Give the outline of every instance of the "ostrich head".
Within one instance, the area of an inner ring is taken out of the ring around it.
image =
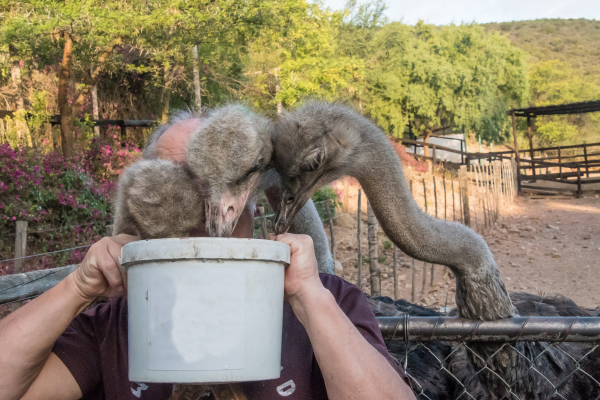
[[[203,203],[194,182],[183,168],[170,161],[157,159],[155,160],[142,160],[135,163],[127,169],[119,180],[118,197],[118,208],[123,211],[119,213],[124,220],[117,225],[132,225],[142,239],[152,239],[174,237],[187,237],[201,221],[203,216]],[[123,233],[136,233],[132,231]]]
[[[360,140],[356,130],[352,128],[355,113],[344,105],[319,102],[310,102],[293,111],[284,113],[275,124],[273,138],[273,158],[277,171],[281,177],[282,185],[281,201],[276,213],[275,230],[278,234],[287,231],[295,215],[320,187],[331,182],[348,173],[353,163]]]
[[[229,237],[232,233],[249,197],[253,194],[258,184],[261,173],[267,169],[271,158],[272,148],[269,130],[269,121],[239,104],[231,104],[212,110],[209,114],[205,123],[192,134],[187,151],[187,163],[192,173],[206,191],[205,196],[206,232],[211,236]]]

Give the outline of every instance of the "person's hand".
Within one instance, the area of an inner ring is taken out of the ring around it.
[[[76,286],[81,296],[86,300],[90,301],[100,296],[104,296],[111,297],[124,295],[126,291],[126,280],[125,273],[120,267],[119,258],[121,254],[121,248],[126,244],[133,241],[139,240],[140,237],[123,234],[112,237],[105,237],[91,246],[82,262],[72,275]]]
[[[291,254],[290,265],[286,268],[284,289],[286,299],[290,302],[297,298],[300,299],[305,296],[316,290],[320,290],[324,288],[319,277],[317,263],[314,252],[314,247],[312,239],[306,235],[299,235],[287,233],[275,236],[271,234],[270,238],[289,245],[291,249]]]

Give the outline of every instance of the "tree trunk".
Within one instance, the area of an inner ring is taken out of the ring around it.
[[[381,292],[380,275],[378,259],[378,242],[377,233],[379,228],[377,219],[371,207],[370,202],[367,202],[367,213],[368,235],[369,256],[370,264],[370,272],[371,294],[372,297],[380,296]]]
[[[92,90],[92,101],[93,111],[92,109],[94,119],[97,120],[99,119],[99,106],[98,102],[97,85],[95,81]],[[100,131],[100,127],[96,125],[94,128],[95,137],[98,138],[99,136]],[[93,75],[94,70],[93,65],[90,70],[90,75]]]
[[[426,131],[423,139],[423,143],[429,143],[429,139],[431,135],[431,131]],[[424,156],[428,157],[430,156],[429,147],[425,146],[423,148],[424,152]]]
[[[72,48],[73,42],[70,35],[65,35],[65,41],[63,55],[59,73],[59,81],[58,104],[61,120],[61,143],[63,156],[66,158],[72,157],[74,153],[73,128],[73,122],[72,109],[69,104],[68,99],[68,91],[70,79],[70,69],[72,61]]]
[[[171,89],[174,68],[171,68],[170,64],[166,63],[163,66],[163,70],[164,84],[162,100],[162,112],[161,123],[165,124],[168,122],[169,112],[169,108]]]
[[[15,99],[16,111],[24,112],[24,102],[22,84],[20,60],[13,59],[11,70],[11,74],[13,89],[15,92]],[[18,138],[26,140],[29,146],[32,147],[32,139],[26,122],[22,119],[24,115],[20,115],[15,120],[15,124],[17,131]]]
[[[201,110],[202,105],[201,96],[200,75],[199,72],[200,68],[199,66],[198,47],[197,45],[193,45],[193,56],[194,60],[193,69],[194,80],[195,90],[195,98],[197,109]]]

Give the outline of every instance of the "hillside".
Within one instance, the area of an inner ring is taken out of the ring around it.
[[[536,64],[543,61],[558,60],[569,63],[572,67],[587,75],[595,76],[600,85],[600,21],[581,19],[541,19],[535,20],[482,24],[486,29],[498,31],[506,34],[514,45],[526,51],[530,54],[529,64]]]

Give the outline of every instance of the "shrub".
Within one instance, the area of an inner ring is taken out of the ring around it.
[[[94,139],[90,141],[85,152],[68,160],[63,158],[59,152],[49,152],[36,147],[30,148],[25,146],[13,149],[7,144],[0,144],[0,259],[11,259],[14,255],[15,220],[28,221],[28,254],[39,254],[89,244],[99,239],[104,233],[105,227],[113,217],[110,196],[120,173],[141,151],[127,143],[123,149],[114,136],[109,141]],[[81,261],[86,249],[30,259],[26,262],[26,270],[32,270]],[[0,263],[0,274],[12,273],[12,262]]]

